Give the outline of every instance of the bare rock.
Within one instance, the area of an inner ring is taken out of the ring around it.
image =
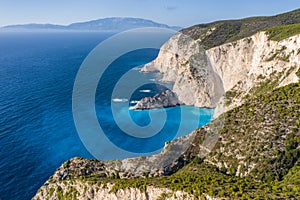
[[[139,110],[143,110],[159,108],[172,107],[176,106],[180,104],[178,98],[176,94],[170,90],[167,90],[163,92],[158,94],[153,97],[146,97],[139,101],[133,108],[134,109]]]

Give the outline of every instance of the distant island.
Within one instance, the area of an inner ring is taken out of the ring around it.
[[[158,23],[150,20],[138,18],[129,18],[114,17],[110,18],[106,18],[89,21],[73,23],[68,25],[44,24],[32,23],[28,24],[8,25],[0,28],[0,31],[7,31],[14,30],[12,31],[33,30],[38,30],[43,31],[47,30],[49,31],[53,30],[66,31],[90,31],[113,32],[118,32],[136,28],[151,27],[163,28],[167,28],[175,30],[179,30],[183,28],[176,26],[171,26],[164,24]]]

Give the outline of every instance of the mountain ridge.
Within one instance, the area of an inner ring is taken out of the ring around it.
[[[122,31],[135,28],[151,27],[166,28],[177,30],[177,31],[182,28],[178,26],[171,26],[146,19],[139,18],[125,17],[110,17],[108,18],[104,18],[93,20],[72,23],[68,25],[61,25],[48,23],[44,24],[35,23],[23,24],[11,25],[0,27],[0,30],[10,30],[14,29],[21,30],[19,29],[32,30],[49,30],[74,31],[79,30],[94,31]]]
[[[250,17],[241,19],[227,20],[222,20],[214,22],[204,24],[200,24],[189,27],[181,30],[182,33],[196,40],[201,40],[201,44],[205,49],[209,49],[227,43],[239,40],[240,39],[251,36],[258,32],[271,27],[286,25],[295,24],[300,23],[300,8],[292,11],[285,13],[272,16],[262,16]]]

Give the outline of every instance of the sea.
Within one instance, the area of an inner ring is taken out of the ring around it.
[[[0,200],[6,200],[31,199],[37,191],[62,163],[73,157],[95,158],[92,152],[88,151],[77,131],[73,118],[72,107],[72,92],[77,73],[82,63],[89,53],[100,43],[116,33],[80,32],[0,32],[0,186]],[[153,111],[138,111],[132,110],[128,111],[128,107],[133,106],[140,99],[147,96],[153,96],[159,92],[166,90],[172,83],[158,83],[161,75],[157,73],[142,73],[138,70],[145,64],[156,58],[159,53],[159,49],[140,49],[121,56],[111,64],[106,72],[105,79],[100,79],[96,94],[95,105],[98,120],[109,141],[126,152],[133,152],[136,156],[149,155],[159,152],[166,142],[189,133],[196,127],[190,125],[196,123],[199,127],[205,125],[212,119],[213,109],[203,109],[190,106],[180,106],[164,109],[157,109]],[[122,116],[129,112],[134,122],[140,126],[147,126],[151,121],[150,115],[159,113],[163,111],[167,113],[164,128],[157,134],[147,138],[128,137],[118,126],[114,121],[114,117],[124,119],[122,123],[127,123],[126,118]],[[116,83],[118,78],[126,71],[133,69],[144,79],[153,80],[153,84],[147,84],[138,88],[130,99],[118,98],[112,98],[112,83]],[[127,154],[120,154],[104,151],[97,159],[109,160],[126,158]],[[117,116],[113,115],[111,111],[112,104],[119,108]],[[106,147],[99,147],[100,151]],[[185,113],[185,118],[180,117]]]

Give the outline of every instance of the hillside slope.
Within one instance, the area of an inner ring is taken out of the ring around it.
[[[227,43],[251,36],[252,35],[267,28],[278,26],[300,23],[300,9],[298,9],[293,11],[269,17],[254,17],[238,20],[231,20],[212,22],[214,23],[196,25],[183,30],[182,29],[183,34],[187,35],[195,40],[200,40],[205,49],[209,49]]]

